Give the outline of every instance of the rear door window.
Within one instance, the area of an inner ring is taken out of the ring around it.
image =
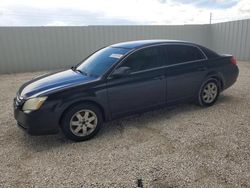
[[[196,47],[195,46],[183,45],[167,45],[162,48],[163,52],[166,58],[167,65],[171,65],[181,63],[187,62],[200,60],[205,59],[205,57],[201,51]]]

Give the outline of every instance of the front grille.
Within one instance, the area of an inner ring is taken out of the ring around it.
[[[19,95],[18,94],[14,100],[16,107],[21,107],[23,105],[24,101],[23,97],[22,97]]]
[[[23,99],[24,98],[19,95],[17,95],[16,98],[17,102],[20,103],[22,102]]]

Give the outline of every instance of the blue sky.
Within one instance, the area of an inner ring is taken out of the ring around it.
[[[244,18],[250,18],[250,0],[198,0],[194,1],[190,0],[45,0],[41,1],[27,0],[0,0],[0,26],[73,26],[96,25],[164,25],[169,24],[173,25],[186,24],[204,24],[209,23],[209,17],[211,11],[212,13],[213,22],[218,22]]]
[[[240,1],[234,0],[226,0],[222,1],[214,0],[199,0],[195,1],[191,0],[176,0],[176,1],[181,3],[184,4],[190,4],[198,8],[215,9],[227,9],[237,5],[239,2]]]

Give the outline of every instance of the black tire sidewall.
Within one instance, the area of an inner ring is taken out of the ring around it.
[[[90,104],[79,104],[68,109],[64,115],[63,114],[62,123],[62,131],[66,137],[72,140],[77,141],[83,141],[88,140],[95,136],[100,129],[103,123],[103,120],[101,111],[97,106]],[[77,112],[84,109],[87,109],[92,111],[96,114],[98,121],[97,119],[97,124],[96,128],[90,135],[84,136],[83,137],[77,136],[71,132],[70,127],[70,121],[73,115]]]
[[[211,79],[206,80],[202,85],[199,91],[198,100],[200,106],[203,106],[208,107],[213,105],[217,100],[219,96],[220,92],[220,88],[219,83],[217,79],[209,78]],[[217,87],[217,94],[214,100],[212,101],[214,102],[208,103],[207,103],[203,100],[202,95],[204,88],[208,83],[215,83]]]

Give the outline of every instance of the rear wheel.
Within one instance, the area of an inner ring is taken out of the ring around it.
[[[200,106],[211,106],[217,101],[220,91],[219,83],[218,80],[214,79],[208,79],[201,87],[199,91],[198,102]]]
[[[103,122],[102,115],[102,114],[99,108],[94,105],[90,104],[82,104],[71,108],[65,113],[63,118],[62,121],[62,130],[66,137],[72,140],[77,141],[82,141],[87,140],[95,136],[96,134],[99,130]]]

